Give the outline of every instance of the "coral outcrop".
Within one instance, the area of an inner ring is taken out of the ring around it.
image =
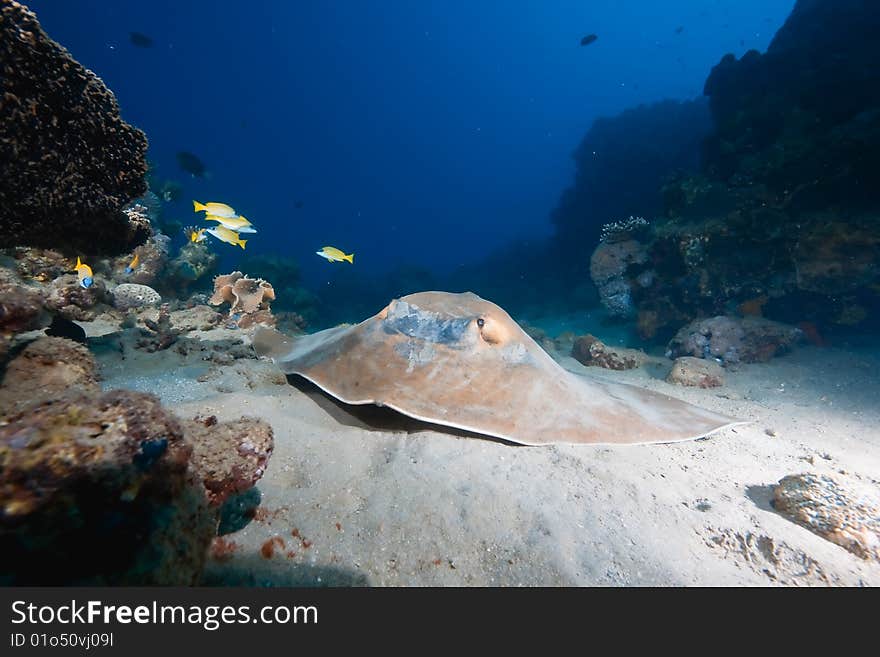
[[[187,242],[180,250],[177,256],[169,262],[167,271],[162,278],[160,289],[174,290],[179,294],[186,294],[194,285],[210,276],[216,269],[218,258],[217,254],[204,243],[192,242]]]
[[[256,323],[260,323],[275,326],[275,320],[271,313],[269,306],[275,298],[274,290],[271,284],[262,279],[252,279],[245,276],[238,270],[230,274],[217,276],[214,280],[214,292],[208,303],[212,305],[230,304],[229,318],[231,322],[242,328],[246,328]]]
[[[66,274],[54,279],[49,285],[45,307],[69,320],[79,320],[88,321],[94,319],[97,313],[97,306],[105,301],[107,292],[102,279],[95,276],[94,283],[88,288],[82,288],[76,274]]]
[[[619,241],[602,241],[592,254],[590,261],[590,275],[599,292],[600,300],[612,316],[624,318],[630,316],[634,311],[632,293],[638,279],[630,274],[635,266],[644,265],[648,258],[644,245],[635,239],[624,239]]]
[[[741,318],[725,316],[717,316],[695,321],[682,328],[670,342],[667,349],[667,356],[674,359],[683,356],[714,359],[725,366],[742,362],[764,362],[788,350],[804,336],[800,329],[760,317],[749,317]]]
[[[871,496],[827,475],[805,473],[783,477],[773,489],[773,506],[778,512],[815,533],[864,559],[880,562],[880,498]]]
[[[115,96],[95,74],[81,66],[65,49],[48,37],[32,12],[15,0],[0,0],[0,149],[0,242],[5,246],[32,246],[81,250],[86,253],[121,253],[146,240],[149,226],[132,224],[122,210],[127,202],[145,191],[147,141],[144,133],[121,120]]]

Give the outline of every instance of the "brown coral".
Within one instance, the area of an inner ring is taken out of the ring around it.
[[[147,140],[143,132],[122,121],[115,96],[98,77],[78,63],[64,48],[48,37],[32,12],[14,0],[0,0],[0,168],[0,205],[3,209],[3,220],[0,224],[0,244],[16,246],[62,247],[96,252],[119,253],[146,239],[145,226],[133,225],[121,210],[128,201],[145,192]]]
[[[238,270],[227,275],[220,275],[214,278],[214,292],[208,303],[212,305],[230,304],[230,316],[242,315],[237,324],[243,328],[256,322],[265,323],[273,323],[269,307],[270,302],[275,300],[275,294],[272,285],[263,279],[252,279],[245,276]]]

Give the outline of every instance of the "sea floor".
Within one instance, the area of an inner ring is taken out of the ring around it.
[[[222,366],[172,349],[152,354],[116,348],[112,335],[97,350],[106,388],[124,387],[154,392],[178,415],[214,414],[222,420],[248,415],[266,419],[275,429],[275,452],[258,487],[260,507],[215,543],[204,583],[216,585],[519,585],[880,585],[880,564],[862,559],[776,513],[770,504],[770,487],[786,475],[807,472],[833,475],[880,487],[880,354],[868,350],[804,347],[771,361],[728,372],[725,387],[707,390],[677,387],[662,380],[671,363],[657,358],[642,368],[621,373],[584,367],[569,357],[559,357],[563,366],[579,374],[646,387],[749,422],[697,441],[665,445],[617,447],[566,446],[520,447],[422,424],[381,408],[343,406],[305,382],[285,379],[270,362],[242,358]],[[216,330],[190,339],[227,340],[234,331]]]

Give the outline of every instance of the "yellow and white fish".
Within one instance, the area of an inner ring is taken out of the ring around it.
[[[125,269],[125,274],[131,274],[139,264],[139,254],[135,253],[134,257],[130,263]]]
[[[189,226],[184,229],[184,233],[189,241],[195,243],[203,242],[207,239],[204,234],[206,229],[202,228],[201,229],[195,226]]]
[[[204,217],[206,221],[214,221],[231,230],[242,233],[256,233],[257,231],[249,221],[245,217],[241,216],[230,218],[208,214]]]
[[[337,248],[330,246],[326,246],[315,253],[331,262],[340,262],[345,260],[353,264],[354,253],[346,255],[344,252]]]
[[[247,240],[242,240],[236,232],[221,225],[219,225],[215,228],[203,229],[209,234],[213,236],[219,240],[229,244],[237,245],[244,249]]]
[[[204,204],[194,200],[193,202],[194,208],[194,212],[204,211],[211,215],[222,217],[233,218],[238,217],[238,215],[232,207],[226,204],[217,202],[211,202]]]
[[[92,269],[87,265],[82,263],[79,255],[75,267],[78,277],[79,285],[87,290],[94,282]]]

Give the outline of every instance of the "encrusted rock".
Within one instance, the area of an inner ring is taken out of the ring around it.
[[[210,508],[199,479],[189,468],[191,449],[186,443],[180,423],[164,410],[153,395],[129,391],[112,391],[99,396],[71,396],[13,415],[0,428],[0,552],[5,556],[0,564],[0,581],[4,584],[191,585],[198,582],[217,523],[216,511]]]
[[[131,283],[124,283],[113,288],[111,292],[114,306],[119,309],[124,310],[135,308],[139,308],[158,304],[162,300],[161,295],[152,288],[146,285]]]
[[[673,358],[688,356],[717,359],[723,365],[734,364],[740,362],[764,362],[789,349],[803,337],[800,329],[778,322],[759,317],[743,317],[717,316],[695,321],[680,330],[668,345],[667,356]]]
[[[6,270],[0,268],[0,364],[5,359],[15,334],[39,328],[48,325],[50,318],[44,307],[44,296],[41,290],[20,284],[15,276]]]
[[[809,473],[785,476],[774,488],[773,505],[778,512],[822,537],[843,547],[854,554],[866,560],[880,561],[880,497],[856,490],[829,476]]]
[[[628,239],[623,241],[609,242],[601,242],[591,256],[590,265],[591,277],[598,289],[602,303],[613,316],[624,317],[630,316],[634,310],[631,294],[632,290],[630,282],[625,274],[631,265],[639,265],[646,262],[647,256],[645,248],[639,241]]]
[[[574,342],[571,353],[574,358],[586,366],[596,366],[616,370],[632,369],[641,366],[647,359],[645,353],[634,349],[610,347],[590,334],[578,337]]]
[[[230,496],[252,488],[264,473],[274,447],[272,427],[262,420],[243,417],[236,421],[218,422],[215,416],[197,418],[185,423],[187,441],[193,448],[193,467],[199,473],[212,505],[219,506]]]
[[[136,347],[151,352],[163,350],[168,348],[177,341],[180,331],[172,325],[168,304],[163,304],[155,318],[146,316],[143,320],[146,328],[141,330],[142,336],[137,342]]]
[[[676,359],[666,379],[667,382],[680,385],[704,388],[719,387],[724,384],[724,370],[716,361],[686,356]]]
[[[47,401],[59,399],[68,394],[97,394],[101,391],[98,382],[98,368],[94,358],[87,348],[71,340],[57,337],[44,337],[31,343],[8,364],[0,390],[0,416],[16,413]]]
[[[50,285],[46,302],[46,307],[69,320],[92,320],[96,315],[96,307],[105,298],[106,290],[100,278],[95,278],[93,284],[88,288],[83,288],[79,283],[78,277],[73,274],[67,274],[53,280]]]

